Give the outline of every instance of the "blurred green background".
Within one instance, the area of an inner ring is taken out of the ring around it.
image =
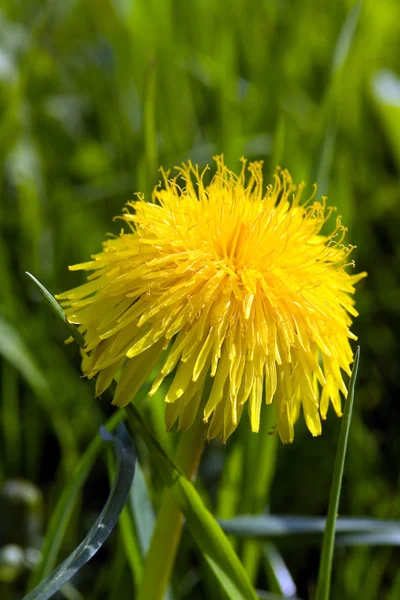
[[[277,163],[289,169],[295,181],[318,182],[320,194],[326,194],[349,228],[348,241],[358,246],[353,255],[358,271],[367,270],[370,276],[358,286],[357,305],[360,315],[353,328],[361,343],[361,364],[341,504],[341,514],[399,518],[399,418],[400,226],[400,3],[396,0],[319,2],[315,0],[234,0],[230,3],[207,0],[77,0],[73,1],[3,0],[0,7],[0,274],[0,353],[1,357],[0,470],[3,509],[0,515],[0,597],[20,598],[26,584],[26,567],[5,555],[3,547],[37,548],[57,499],[79,457],[111,411],[107,400],[94,400],[92,386],[80,377],[79,354],[74,345],[64,346],[65,332],[45,305],[25,271],[31,271],[53,294],[78,284],[83,276],[67,271],[67,265],[83,261],[99,250],[106,232],[118,233],[120,226],[112,220],[137,190],[148,195],[159,179],[158,165],[169,167],[189,158],[203,166],[222,152],[230,168],[238,170],[240,156],[264,160],[266,178],[271,176]],[[322,437],[314,440],[299,421],[295,441],[289,448],[271,443],[270,454],[278,453],[258,509],[251,501],[252,482],[257,478],[258,458],[251,454],[247,421],[223,448],[219,442],[208,445],[202,471],[203,492],[222,517],[269,508],[271,512],[324,516],[340,422],[330,410]],[[399,554],[397,549],[357,547],[338,551],[335,559],[332,598],[363,599],[400,598]],[[126,599],[132,596],[118,529],[93,565],[88,565],[78,586],[87,598],[110,598],[116,561],[126,582]],[[107,471],[100,459],[87,484],[62,547],[61,557],[78,543],[107,496]],[[313,593],[319,558],[318,543],[282,544],[281,551],[303,598]],[[197,557],[180,554],[174,588],[176,598],[212,598]],[[21,478],[36,486],[15,492],[27,496],[27,523],[19,517],[9,527],[10,480]],[[175,435],[165,436],[161,402],[142,405],[160,436],[170,445]],[[235,464],[231,496],[220,479]],[[260,568],[254,577],[261,587],[265,578]],[[189,538],[183,538],[183,548],[191,548]],[[158,502],[156,481],[152,500]]]

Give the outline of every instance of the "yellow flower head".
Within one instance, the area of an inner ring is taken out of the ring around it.
[[[325,419],[330,399],[337,414],[341,414],[340,391],[347,396],[341,370],[349,374],[353,355],[348,339],[357,339],[349,330],[352,315],[357,316],[352,297],[354,286],[365,274],[351,275],[345,271],[352,248],[343,245],[344,230],[338,218],[332,234],[322,233],[322,227],[333,211],[311,197],[305,203],[301,200],[304,184],[296,187],[287,171],[277,170],[274,184],[263,189],[262,162],[243,163],[240,175],[236,176],[225,166],[222,157],[216,157],[217,171],[208,187],[203,183],[204,173],[190,163],[177,168],[174,178],[163,172],[163,183],[155,188],[151,202],[146,202],[141,195],[128,204],[121,218],[131,229],[106,241],[102,252],[93,256],[91,261],[70,268],[92,271],[87,283],[59,296],[64,302],[69,321],[78,325],[85,336],[86,345],[82,368],[88,378],[97,375],[96,392],[100,396],[122,367],[113,404],[123,406],[129,403],[162,357],[162,365],[149,393],[153,396],[166,377],[169,390],[165,397],[167,427],[179,420],[179,428],[189,428],[199,409],[208,425],[208,438],[219,436],[225,441],[237,426],[243,409],[247,403],[252,431],[258,431],[262,401],[274,405],[278,432],[283,442],[293,441],[293,427],[302,406],[307,425],[313,436],[321,433],[320,416]]]

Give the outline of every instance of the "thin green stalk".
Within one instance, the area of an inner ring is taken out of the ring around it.
[[[181,511],[176,502],[173,490],[169,488],[164,491],[162,502],[155,526],[148,553],[145,559],[143,577],[137,600],[163,600],[171,576],[182,531],[183,519]],[[199,419],[188,431],[182,432],[175,455],[175,463],[185,476],[191,479],[197,471],[200,458],[203,450],[205,437],[205,424]]]
[[[350,381],[348,395],[345,406],[338,447],[335,460],[332,483],[329,502],[327,520],[323,540],[317,587],[316,600],[328,600],[330,595],[330,588],[336,524],[341,487],[348,439],[350,427],[354,397],[354,392],[359,363],[360,349],[358,346],[355,356],[354,364]]]
[[[244,454],[243,449],[243,445],[237,441],[232,445],[225,461],[221,477],[221,482],[218,490],[217,501],[215,516],[221,519],[230,519],[236,516],[240,499],[240,495]],[[238,541],[236,538],[231,536],[230,541],[233,548],[237,553]]]
[[[251,462],[246,466],[251,475],[246,483],[247,484],[243,490],[243,494],[250,490],[248,500],[249,506],[246,506],[245,512],[249,514],[261,514],[266,508],[269,502],[269,498],[270,490],[276,466],[277,446],[278,438],[277,434],[271,435],[275,422],[275,413],[271,405],[264,411],[260,429],[258,436],[252,435],[253,447],[253,454]],[[246,540],[243,546],[242,555],[242,562],[253,584],[255,583],[260,562],[262,555],[262,546],[257,542],[253,540]],[[246,477],[245,471],[242,477]],[[254,471],[257,475],[254,479]]]

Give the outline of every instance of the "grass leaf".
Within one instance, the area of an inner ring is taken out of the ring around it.
[[[35,283],[46,302],[53,312],[64,324],[73,338],[80,347],[83,347],[85,344],[84,338],[77,328],[73,324],[69,323],[67,319],[64,311],[60,305],[55,299],[49,291],[30,273],[26,271],[26,273],[32,280]]]
[[[282,537],[312,535],[320,536],[324,533],[327,522],[325,518],[304,516],[288,515],[243,515],[230,519],[221,519],[219,522],[226,534],[242,538],[251,538],[263,541]],[[400,521],[354,517],[338,517],[336,521],[336,531],[340,534],[365,534],[370,533],[383,534],[390,531],[400,533]]]
[[[136,408],[131,404],[126,407],[128,423],[132,430],[143,438],[165,484],[172,489],[177,503],[181,509],[186,519],[187,526],[197,546],[212,568],[217,565],[213,571],[219,581],[230,596],[239,599],[245,599],[254,600],[257,596],[242,565],[221,528],[210,512],[205,506],[200,496],[191,482],[187,480],[173,463],[145,425]],[[221,571],[225,574],[221,578]],[[231,595],[234,588],[235,594]]]
[[[339,442],[336,454],[331,488],[329,502],[326,528],[324,534],[321,559],[320,564],[317,587],[316,600],[328,600],[330,593],[330,587],[336,524],[342,480],[349,433],[353,406],[355,385],[357,376],[360,356],[360,347],[358,347],[355,356],[353,369],[349,384],[349,389],[347,399],[345,405],[343,419],[340,432]]]
[[[79,491],[82,487],[97,457],[104,445],[104,440],[99,433],[92,441],[82,456],[73,473],[57,502],[53,510],[52,515],[46,533],[41,551],[41,559],[32,574],[29,586],[31,589],[35,586],[45,577],[49,574],[54,567],[60,547],[74,508]],[[107,422],[104,427],[111,432],[124,417],[123,411],[117,411]]]
[[[106,504],[85,538],[77,548],[55,570],[34,589],[25,596],[24,600],[45,600],[55,594],[84,564],[90,560],[99,549],[110,534],[114,527],[124,506],[133,480],[136,456],[132,442],[122,423],[114,436],[103,428],[102,433],[103,439],[113,441],[118,460],[116,476]]]

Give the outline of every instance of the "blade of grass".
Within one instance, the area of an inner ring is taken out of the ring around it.
[[[56,563],[57,557],[62,541],[73,511],[79,491],[83,485],[96,459],[105,443],[99,433],[92,441],[81,458],[76,467],[75,471],[69,480],[54,509],[48,526],[41,551],[41,559],[31,576],[29,584],[29,588],[33,588],[44,578],[50,573]],[[123,411],[118,411],[108,420],[104,427],[109,431],[113,431],[118,424],[123,420],[124,416]]]
[[[68,321],[64,311],[62,308],[52,295],[33,275],[26,271],[26,275],[28,275],[36,285],[44,298],[46,302],[52,311],[64,324],[68,330],[70,334],[74,339],[79,346],[82,347],[85,345],[84,338],[77,328]]]
[[[53,522],[57,533],[46,536],[47,543],[44,548],[41,561],[31,578],[32,587],[46,575],[53,568],[56,558],[74,503],[75,496],[80,486],[86,478],[92,463],[99,449],[95,439],[88,450],[87,462],[82,464],[82,469],[78,471],[76,481],[73,481],[72,490],[69,485],[67,490],[72,493],[61,497],[54,513],[50,526]],[[151,518],[147,510],[147,531],[140,525],[141,540],[137,540],[136,533],[137,529],[134,528],[129,512],[126,508],[121,515],[121,524],[122,536],[130,567],[134,580],[134,586],[142,577],[142,568],[140,552],[138,545],[141,541],[142,553],[145,545],[149,543],[152,531]],[[67,325],[69,331],[80,346],[84,345],[83,338],[75,326],[69,323],[62,308],[44,286],[33,276],[27,273],[36,284],[50,307],[56,315],[60,319]],[[138,517],[132,504],[132,512],[134,519]],[[123,418],[124,412],[119,412],[118,422]],[[113,397],[114,386],[107,391]],[[63,506],[65,502],[69,503],[67,507]],[[169,590],[166,597],[170,596]]]
[[[269,502],[269,494],[275,470],[278,436],[271,434],[275,424],[275,413],[272,407],[265,407],[258,437],[248,431],[246,445],[250,451],[248,458],[244,463],[242,494],[243,498],[247,500],[249,511],[254,514],[262,513]],[[261,554],[261,547],[249,540],[244,543],[242,555],[242,561],[253,584],[256,580]],[[257,473],[256,479],[253,474]]]
[[[396,546],[400,546],[400,523],[397,531],[388,531],[353,534],[343,535],[338,538],[336,542],[337,546]]]
[[[349,384],[349,390],[344,410],[343,421],[341,427],[338,447],[335,460],[332,483],[329,502],[326,528],[324,534],[319,572],[317,586],[316,600],[329,600],[333,556],[334,548],[336,523],[343,473],[353,407],[355,386],[358,370],[360,354],[360,347],[358,347],[355,356],[352,373]]]
[[[143,562],[135,529],[133,525],[131,516],[127,506],[125,506],[120,516],[119,522],[124,551],[132,576],[134,589],[136,590],[141,580],[143,571]]]
[[[143,570],[143,560],[138,538],[128,506],[127,502],[120,515],[118,524],[123,548],[122,552],[124,553],[132,576],[132,588],[136,593],[139,584],[142,578]],[[115,477],[116,468],[115,461],[111,449],[108,449],[107,458],[107,465],[110,485]],[[136,485],[137,462],[135,468],[135,476],[134,480],[135,484],[130,487],[129,496]]]
[[[163,600],[168,584],[171,579],[177,552],[180,543],[183,521],[182,513],[174,495],[173,487],[164,490],[151,541],[144,564],[143,577],[137,600]],[[180,436],[179,442],[174,453],[174,459],[181,473],[190,479],[196,474],[204,443],[204,424],[200,418],[187,432]],[[157,578],[154,578],[154,571],[157,571]]]
[[[257,597],[245,571],[226,536],[212,515],[204,505],[201,498],[191,482],[187,480],[173,463],[158,442],[147,428],[136,408],[131,404],[125,408],[128,416],[128,423],[134,434],[139,434],[144,440],[165,483],[173,492],[175,500],[186,518],[187,526],[196,544],[206,559],[211,559],[210,566],[215,562],[218,566],[214,573],[229,595],[234,585],[235,595],[230,597],[253,600]],[[221,569],[225,575],[222,581],[219,576]],[[227,577],[230,582],[228,590],[226,582]]]
[[[139,463],[136,465],[135,480],[135,485],[132,487],[129,498],[129,503],[134,521],[140,547],[142,554],[145,555],[149,547],[151,538],[155,523],[155,518],[153,509],[149,495],[144,475]]]
[[[362,3],[360,0],[350,11],[342,27],[333,55],[331,71],[331,76],[325,99],[324,108],[326,115],[326,123],[324,136],[320,150],[316,178],[319,194],[325,195],[328,191],[336,141],[338,116],[337,111],[340,99],[339,95],[343,87],[341,83],[341,77],[343,68],[351,48],[359,19]]]
[[[225,460],[221,475],[221,481],[218,490],[216,509],[214,514],[217,518],[230,519],[238,512],[239,495],[241,487],[242,473],[242,466],[244,455],[244,451],[243,444],[237,440],[232,445]],[[237,551],[238,540],[233,537],[230,541],[235,551]]]
[[[118,460],[116,476],[106,504],[85,538],[79,545],[61,565],[34,589],[24,597],[24,600],[47,600],[57,591],[85,564],[93,557],[113,530],[123,509],[133,480],[136,456],[132,442],[124,427],[120,425],[116,435],[112,435],[104,428],[102,434],[103,440],[113,441]]]
[[[135,533],[137,539],[139,552],[141,557],[145,557],[148,551],[156,520],[147,485],[144,474],[138,460],[136,466],[134,484],[131,488],[127,504],[121,516],[123,519],[126,511],[129,517],[131,525]],[[171,587],[169,586],[165,595],[164,600],[169,600],[173,597]],[[125,523],[121,522],[121,531]]]
[[[257,539],[261,541],[283,537],[308,535],[319,536],[325,532],[327,522],[325,518],[293,515],[261,515],[253,516],[244,515],[229,519],[218,520],[225,533],[238,537]],[[367,534],[371,533],[382,534],[389,532],[400,534],[400,521],[351,517],[338,517],[336,523],[336,531],[341,534]]]
[[[262,549],[264,558],[266,563],[266,569],[271,590],[285,597],[293,597],[296,593],[297,589],[289,570],[280,553],[273,543],[267,543]]]

